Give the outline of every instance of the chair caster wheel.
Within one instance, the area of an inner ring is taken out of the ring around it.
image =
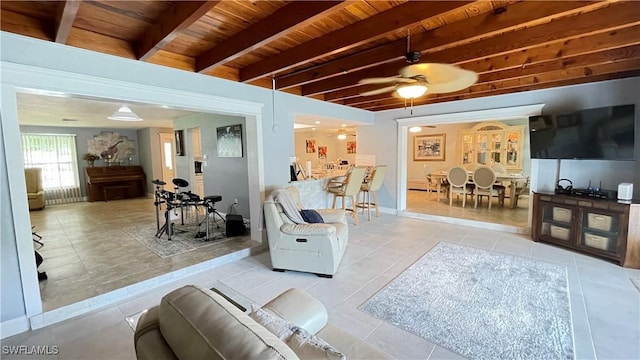
[[[272,270],[275,272],[283,272],[286,270],[282,269],[273,268]]]

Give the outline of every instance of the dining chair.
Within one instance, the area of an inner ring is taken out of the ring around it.
[[[448,190],[449,186],[448,182],[445,180],[431,175],[432,173],[431,169],[426,163],[423,167],[425,176],[427,181],[426,183],[427,187],[428,195],[428,199],[431,200],[433,191],[438,191],[438,184],[440,181],[440,190],[446,194],[448,194]]]
[[[491,165],[491,167],[496,173],[501,174],[505,174],[508,172],[506,168],[502,164],[498,163],[495,163]]]
[[[371,207],[374,206],[376,213],[376,217],[380,216],[379,215],[379,211],[378,202],[377,198],[376,191],[380,189],[387,171],[387,165],[379,165],[374,167],[370,176],[367,182],[363,183],[360,190],[363,195],[362,202],[358,203],[357,207],[362,208],[362,214],[364,214],[364,210],[367,209],[368,215],[368,220],[371,221]],[[371,193],[374,199],[373,204],[371,201]],[[360,196],[358,193],[358,197]]]
[[[348,173],[346,178],[342,185],[327,188],[328,191],[333,194],[333,203],[332,207],[336,209],[336,202],[338,197],[340,197],[342,202],[342,207],[343,209],[352,213],[354,220],[354,222],[357,226],[358,222],[357,206],[356,197],[359,193],[366,173],[366,167],[352,167]],[[346,198],[350,199],[352,208],[346,208]]]
[[[498,196],[500,205],[504,207],[504,202],[505,190],[504,186],[495,184],[496,178],[496,173],[491,167],[485,166],[480,166],[472,173],[472,180],[475,185],[475,202],[474,207],[477,208],[478,202],[481,196],[488,196],[488,209],[491,209],[492,200],[491,200],[492,196]]]
[[[466,169],[462,166],[458,166],[450,169],[447,175],[447,179],[449,183],[449,205],[452,206],[453,195],[455,194],[459,196],[461,194],[463,195],[462,206],[465,207],[467,195],[473,195],[474,186],[468,182],[468,173]]]
[[[529,196],[530,192],[530,177],[526,177],[526,181],[520,181],[516,182],[515,193],[515,197],[513,200],[513,206],[517,208],[518,202],[518,200],[520,196]]]

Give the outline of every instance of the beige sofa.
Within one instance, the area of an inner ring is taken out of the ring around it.
[[[348,238],[348,226],[344,209],[314,209],[320,213],[325,223],[319,224],[296,224],[287,217],[281,205],[275,202],[270,195],[264,203],[264,216],[273,271],[292,270],[314,273],[324,277],[331,277],[335,274],[346,249]],[[301,209],[305,208],[300,199],[299,193],[295,187],[286,188]]]
[[[139,320],[134,337],[137,359],[299,359],[318,358],[318,353],[310,353],[291,337],[283,340],[264,326],[254,320],[255,314],[247,315],[221,296],[207,289],[191,285],[187,285],[171,292],[162,298],[160,305],[150,309]],[[300,289],[290,289],[269,302],[261,309],[280,321],[285,320],[296,326],[316,335],[338,351],[338,358],[333,350],[329,356],[320,358],[373,359],[388,359],[386,354],[346,332],[327,323],[327,310],[321,303]]]
[[[29,210],[42,210],[45,206],[45,195],[42,182],[42,168],[24,168],[25,174],[25,179],[27,191]]]

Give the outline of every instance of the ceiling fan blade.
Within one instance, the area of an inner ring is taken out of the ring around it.
[[[382,77],[378,78],[368,78],[362,79],[358,82],[361,84],[377,84],[390,83],[397,82],[408,83],[415,82],[415,80],[413,79],[407,79],[399,77]]]
[[[361,93],[360,95],[363,96],[369,96],[376,95],[388,92],[390,92],[396,89],[396,87],[394,84],[393,86],[389,86],[378,89],[373,90]]]
[[[459,91],[472,85],[477,82],[478,76],[475,72],[463,69],[454,65],[434,63],[423,63],[403,67],[400,72],[403,77],[424,77],[430,86],[428,90],[429,93],[442,93]]]

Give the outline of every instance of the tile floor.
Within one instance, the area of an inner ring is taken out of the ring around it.
[[[323,279],[310,274],[292,272],[278,273],[271,271],[268,251],[260,254],[208,270],[96,312],[3,340],[2,345],[58,345],[59,355],[43,357],[47,359],[134,359],[133,332],[124,319],[159,302],[162,295],[185,284],[209,285],[216,281],[221,281],[261,305],[284,290],[293,287],[303,288],[324,303],[329,310],[329,321],[358,336],[397,359],[462,359],[459,355],[362,312],[358,307],[437,243],[444,241],[565,265],[568,273],[576,359],[640,359],[640,293],[629,279],[640,279],[640,270],[626,269],[604,261],[540,243],[534,243],[525,236],[456,225],[431,222],[383,214],[369,223],[366,219],[358,226],[350,225],[350,239],[345,255],[337,274],[333,279]]]
[[[461,199],[454,198],[452,206],[449,206],[449,202],[442,194],[439,202],[435,192],[431,196],[428,191],[414,190],[407,190],[407,212],[417,213],[479,221],[526,228],[528,226],[528,218],[529,196],[521,196],[518,202],[518,206],[512,209],[509,206],[509,198],[505,199],[505,207],[499,207],[497,198],[492,198],[492,207],[490,211],[485,197],[482,203],[478,205],[478,208],[474,208],[474,200],[470,197],[467,198],[466,206],[463,209]]]
[[[30,212],[31,223],[36,226],[37,233],[42,236],[43,246],[33,244],[45,260],[38,270],[47,272],[48,280],[40,282],[40,289],[44,312],[167,273],[242,249],[259,245],[247,236],[220,243],[211,240],[211,245],[165,258],[160,257],[136,240],[123,229],[140,224],[153,226],[155,232],[155,211],[152,199],[140,198],[136,199],[102,202],[87,202],[48,206],[44,210]],[[161,239],[168,239],[164,234]]]

